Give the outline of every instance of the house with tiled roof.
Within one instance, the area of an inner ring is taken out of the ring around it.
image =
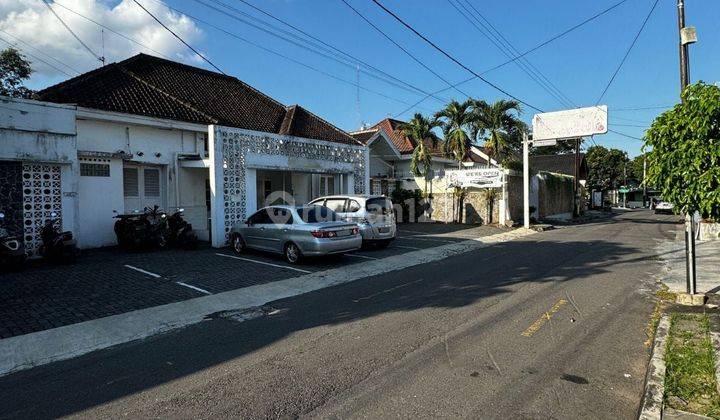
[[[366,193],[368,188],[368,148],[349,134],[301,106],[286,106],[234,77],[140,53],[123,61],[112,63],[39,91],[33,100],[0,97],[0,182],[0,196],[4,198],[8,224],[23,235],[30,251],[37,248],[39,230],[52,211],[59,214],[64,229],[74,231],[81,247],[114,245],[113,216],[157,205],[166,210],[182,207],[199,236],[217,246],[225,244],[230,229],[260,207],[272,203],[305,203],[317,196],[335,193]]]
[[[411,156],[417,145],[415,140],[408,137],[399,128],[404,122],[396,119],[386,118],[374,125],[365,129],[350,133],[356,140],[368,146],[370,158],[369,166],[370,184],[371,193],[389,195],[397,187],[410,190],[420,189],[424,188],[424,182],[419,182],[410,170]],[[442,175],[445,170],[458,168],[458,162],[447,157],[442,152],[442,143],[434,145],[428,144],[433,153],[432,163],[432,170],[428,177],[437,177]],[[487,166],[490,159],[492,166],[497,166],[480,147],[472,146],[462,164],[462,168]]]

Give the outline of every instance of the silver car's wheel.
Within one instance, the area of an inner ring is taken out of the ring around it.
[[[234,251],[239,254],[244,252],[245,248],[245,244],[244,241],[240,235],[235,235],[233,238],[232,242],[232,246]]]
[[[285,255],[286,259],[289,263],[294,264],[299,261],[301,256],[301,252],[299,248],[296,244],[292,243],[288,243],[285,248]]]

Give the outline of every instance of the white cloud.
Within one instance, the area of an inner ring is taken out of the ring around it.
[[[171,34],[156,22],[132,0],[123,0],[113,6],[102,0],[59,0],[51,5],[55,11],[76,34],[99,56],[105,55],[106,63],[119,61],[141,52],[156,55],[163,55],[173,60],[197,63],[198,57],[190,51]],[[88,52],[68,31],[41,0],[0,0],[0,38],[14,43],[19,50],[42,59],[74,76],[75,72],[48,57],[54,57],[71,68],[83,72],[99,67],[101,63]],[[154,0],[140,0],[143,5],[183,39],[194,46],[203,38],[203,32],[188,17],[176,13]],[[46,79],[67,78],[65,74],[29,56],[38,77]],[[145,48],[106,30],[103,35],[99,26],[60,6],[64,6],[143,44]],[[8,45],[4,42],[0,42],[0,49]]]

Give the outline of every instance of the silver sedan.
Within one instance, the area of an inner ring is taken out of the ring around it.
[[[245,221],[236,225],[232,230],[230,235],[231,245],[236,252],[241,253],[247,248],[283,254],[288,262],[295,265],[302,257],[344,253],[359,249],[363,243],[357,224],[343,221],[331,210],[325,207],[309,205],[307,206],[271,206],[260,209]]]

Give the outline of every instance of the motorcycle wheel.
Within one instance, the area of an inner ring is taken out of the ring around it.
[[[160,233],[157,237],[156,244],[159,248],[165,248],[167,245],[167,239],[165,234],[164,233]]]

